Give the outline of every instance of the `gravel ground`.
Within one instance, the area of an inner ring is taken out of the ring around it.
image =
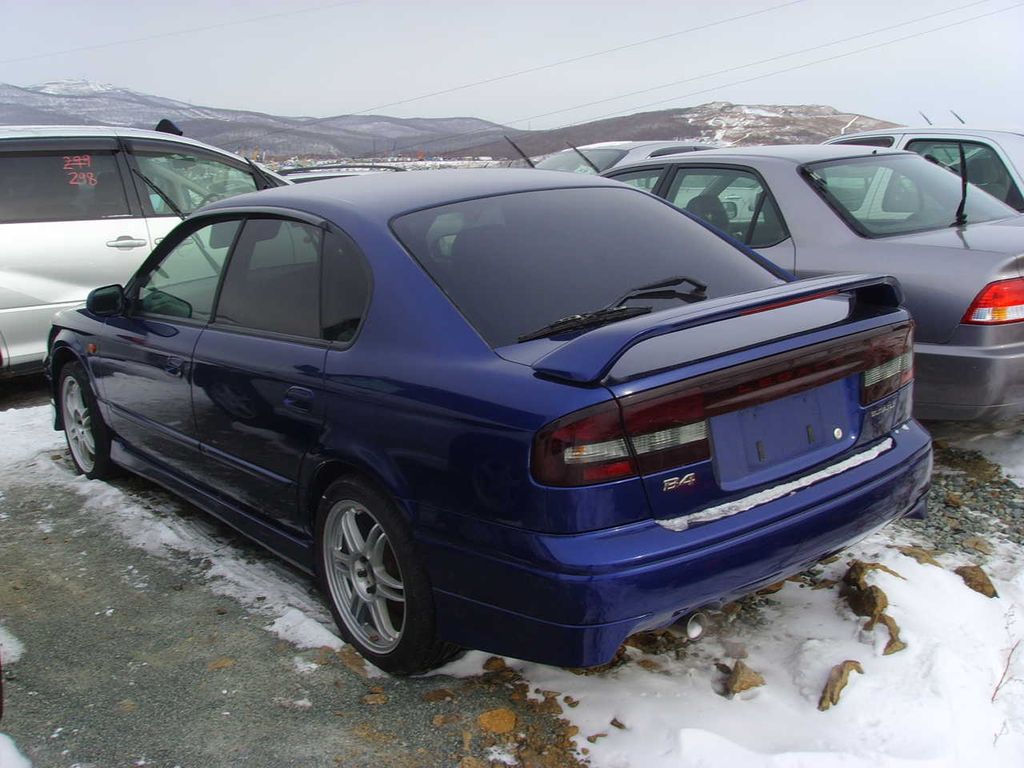
[[[939,423],[926,425],[934,434],[935,464],[929,501],[929,516],[925,521],[906,520],[899,523],[913,532],[928,539],[935,548],[941,551],[968,553],[976,557],[991,554],[995,544],[1000,538],[1024,546],[1024,490],[1005,477],[998,466],[990,462],[978,452],[954,447],[947,442],[948,437],[963,431],[963,427],[954,424]]]

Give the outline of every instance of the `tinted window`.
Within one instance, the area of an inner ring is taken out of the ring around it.
[[[807,166],[807,179],[836,209],[852,228],[865,236],[886,236],[948,227],[953,224],[961,198],[961,180],[940,166],[911,155],[887,155],[817,163]],[[965,212],[968,224],[1017,215],[1016,211],[968,184]]]
[[[663,170],[662,168],[653,168],[627,172],[609,177],[617,181],[621,182],[645,191],[652,192],[657,185]]]
[[[255,191],[257,187],[251,173],[209,156],[185,151],[159,151],[135,150],[134,155],[142,174],[168,196],[183,213],[188,214],[206,203],[247,192]],[[175,215],[160,195],[147,185],[139,181],[138,187],[148,215]]]
[[[277,219],[251,219],[246,222],[234,251],[226,273],[216,314],[216,322],[265,331],[316,338],[320,338],[319,305],[320,257],[322,230],[303,223]]]
[[[550,156],[537,163],[536,168],[546,170],[562,171],[589,174],[600,173],[612,167],[627,154],[625,150],[608,148],[576,150],[568,149]],[[586,159],[580,156],[581,151]],[[598,169],[592,168],[591,163]]]
[[[874,137],[866,137],[841,140],[829,142],[830,144],[863,146],[886,147],[884,148],[892,147],[894,143],[894,137],[888,136],[878,136]]]
[[[202,227],[188,236],[171,250],[151,271],[140,287],[139,294],[140,309],[145,314],[157,315],[206,321],[210,315],[225,258],[239,226],[239,221],[222,221]]]
[[[984,190],[998,199],[1019,210],[1024,210],[1024,201],[1009,172],[993,148],[983,143],[963,141],[968,181]],[[959,175],[960,171],[959,141],[924,139],[909,141],[906,148],[937,163]]]
[[[624,187],[537,191],[484,198],[412,213],[395,219],[393,227],[400,240],[454,302],[479,333],[493,346],[500,346],[557,319],[603,307],[630,288],[677,276],[689,276],[707,284],[709,298],[754,290],[776,284],[779,279],[749,257],[662,202]],[[681,306],[678,299],[645,299],[641,302],[660,310]]]
[[[755,174],[746,171],[733,169],[703,169],[686,167],[678,169],[666,196],[670,202],[704,219],[717,228],[754,248],[767,247],[777,244],[788,237],[782,218],[773,198]]]
[[[113,152],[95,151],[63,151],[59,152],[21,153],[0,155],[0,222],[93,220],[129,215],[128,202]]]
[[[323,249],[323,272],[321,288],[322,337],[328,340],[343,342],[351,341],[358,330],[369,297],[370,283],[369,272],[362,255],[351,240],[335,233],[327,233],[324,238]]]

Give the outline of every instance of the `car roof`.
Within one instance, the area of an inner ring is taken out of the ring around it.
[[[0,126],[0,141],[39,138],[128,138],[145,139],[186,144],[227,155],[237,157],[233,153],[191,138],[152,130],[115,126],[76,125],[14,126]]]
[[[989,136],[994,138],[1003,135],[1024,136],[1024,130],[1008,128],[975,128],[963,125],[945,126],[928,125],[915,127],[911,126],[905,126],[844,134],[830,138],[829,141],[872,136],[887,136],[896,134],[919,133],[949,134],[971,136]]]
[[[356,214],[385,221],[398,214],[476,198],[523,192],[565,188],[596,187],[622,188],[618,183],[595,175],[528,169],[489,168],[485,169],[450,169],[417,171],[413,173],[379,173],[322,180],[315,184],[299,184],[239,195],[216,202],[202,209],[203,213],[223,210],[270,207],[303,211],[331,220]]]
[[[773,159],[800,164],[852,157],[861,157],[871,155],[901,155],[914,154],[905,151],[856,145],[852,146],[838,145],[808,144],[806,145],[782,145],[744,146],[704,150],[698,153],[680,153],[676,155],[667,155],[634,164],[615,166],[615,172],[636,165],[647,165],[684,160],[698,163],[712,161],[717,157],[763,159]]]

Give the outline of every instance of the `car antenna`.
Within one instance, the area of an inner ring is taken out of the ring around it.
[[[960,172],[961,180],[961,199],[956,212],[956,216],[953,225],[959,228],[965,227],[967,221],[965,209],[968,187],[968,172],[963,141],[957,142],[959,155]]]
[[[951,109],[949,110],[951,113],[961,124],[965,124],[965,120],[955,111]]]
[[[184,133],[174,122],[166,118],[162,118],[157,124],[154,129],[155,131],[167,133],[183,137]]]
[[[921,111],[919,109],[919,113],[922,117],[927,123],[929,125],[933,125],[932,121]]]
[[[532,168],[536,167],[535,163],[530,158],[509,136],[505,135],[504,138],[515,150],[528,165]]]
[[[566,145],[580,156],[594,171],[594,173],[600,175],[601,171],[579,148],[567,141]]]

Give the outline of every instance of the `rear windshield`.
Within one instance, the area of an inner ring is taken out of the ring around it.
[[[548,157],[536,164],[537,169],[592,174],[596,173],[590,163],[597,167],[597,174],[610,168],[627,154],[626,150],[609,148],[600,148],[598,149],[583,149],[579,151],[591,162],[589,163],[575,150],[568,149]]]
[[[954,223],[961,198],[961,181],[958,175],[921,157],[908,155],[889,155],[847,159],[806,165],[807,179],[833,206],[853,229],[864,236],[877,237],[897,235],[949,227]],[[968,224],[1015,216],[1016,211],[973,185],[968,185],[967,202],[964,210]]]
[[[534,191],[472,200],[410,213],[395,219],[392,225],[398,238],[493,348],[517,342],[518,337],[564,317],[600,309],[630,289],[674,277],[688,277],[706,284],[709,299],[760,289],[780,283],[781,279],[750,257],[662,201],[626,187]],[[684,306],[678,298],[648,298],[630,302],[629,306],[650,306],[655,310]],[[677,290],[690,291],[690,285],[682,285]]]

